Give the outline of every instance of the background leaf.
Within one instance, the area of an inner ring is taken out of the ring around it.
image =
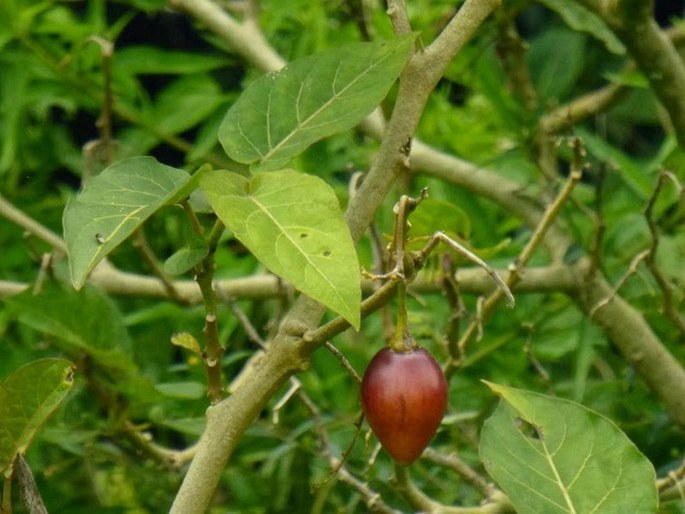
[[[85,351],[98,363],[111,368],[132,372],[136,372],[136,367],[129,354],[131,347],[131,341],[120,313],[115,305],[105,294],[95,287],[86,287],[78,292],[52,284],[47,284],[37,296],[31,291],[27,291],[11,298],[8,303],[15,310],[20,321],[34,329],[57,338],[63,349],[76,356]]]
[[[548,30],[533,40],[527,57],[531,70],[531,77],[540,98],[545,100],[565,98],[578,80],[582,72],[586,53],[586,37],[582,34],[562,28]],[[555,54],[550,54],[549,48],[555,48]]]
[[[117,50],[116,57],[113,61],[114,72],[120,74],[181,74],[198,73],[223,67],[232,62],[227,57],[215,55],[206,55],[182,51],[178,49],[170,50],[144,45],[128,47]]]
[[[7,475],[11,470],[11,466],[16,455],[25,451],[39,428],[62,401],[73,385],[73,364],[67,360],[50,358],[34,361],[20,368],[6,378],[0,385],[0,471]]]
[[[540,0],[541,3],[550,9],[557,12],[564,20],[567,25],[576,31],[589,33],[598,40],[602,41],[607,49],[612,53],[621,55],[625,54],[626,50],[623,44],[606,25],[602,19],[596,14],[578,3],[561,0]]]
[[[193,236],[187,245],[183,246],[166,260],[164,264],[164,271],[171,275],[179,275],[184,273],[189,270],[194,266],[200,263],[209,253],[207,242],[203,236]]]
[[[317,140],[352,127],[372,111],[385,96],[403,68],[414,40],[414,35],[389,41],[370,43],[353,43],[294,61],[281,70],[261,77],[250,85],[226,114],[219,131],[219,139],[227,154],[237,161],[250,164],[258,162],[267,163],[262,169],[277,169]]]
[[[313,176],[286,170],[269,173],[258,173],[251,180],[240,175],[223,171],[210,172],[202,177],[201,186],[218,216],[235,235],[269,270],[291,282],[297,289],[320,302],[346,318],[355,328],[359,326],[361,297],[359,265],[354,246],[334,191],[322,180]]]
[[[189,194],[195,183],[187,172],[161,164],[151,157],[136,157],[116,163],[91,179],[82,194],[68,202],[63,215],[64,238],[67,244],[73,286],[78,289],[82,286],[90,272],[101,260],[130,235],[148,218],[160,208],[183,193]]]
[[[507,494],[519,514],[585,513],[620,514],[628,512],[654,513],[657,507],[654,467],[615,424],[601,415],[574,402],[494,384],[486,384],[502,398],[495,412],[484,424],[480,445],[480,454],[489,474]]]

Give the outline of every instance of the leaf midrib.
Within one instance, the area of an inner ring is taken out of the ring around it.
[[[327,101],[319,108],[306,118],[292,130],[275,146],[271,147],[270,142],[271,138],[270,131],[267,135],[269,142],[270,150],[262,156],[262,162],[268,161],[272,156],[300,131],[304,129],[308,123],[331,105],[335,101],[340,97],[352,86],[366,75],[374,68],[391,56],[395,52],[390,52],[380,59],[372,63],[368,68],[358,75],[342,89]],[[299,100],[303,85],[301,81],[296,108],[299,113]],[[267,108],[267,124],[270,117],[270,110]],[[336,77],[340,68],[340,64],[336,70]]]
[[[553,458],[553,454],[549,452],[547,445],[544,439],[541,440],[541,445],[544,451],[544,455],[553,474],[556,482],[561,492],[565,502],[569,509],[570,514],[577,514],[569,493],[560,476]]]
[[[312,267],[325,281],[335,293],[336,296],[343,305],[348,306],[347,302],[340,294],[337,288],[319,268],[309,257],[309,256],[296,242],[288,233],[285,228],[285,227],[280,224],[277,219],[272,216],[267,207],[260,202],[257,197],[251,196],[250,199],[268,218],[299,252],[304,256],[306,260]]]

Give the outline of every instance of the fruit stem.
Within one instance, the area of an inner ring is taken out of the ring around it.
[[[406,282],[402,279],[398,284],[397,288],[398,298],[398,315],[394,335],[389,344],[390,348],[396,352],[406,352],[415,349],[416,343],[409,333],[408,324],[408,317],[406,303]]]
[[[407,281],[414,277],[408,277],[405,270],[405,251],[408,225],[407,218],[420,202],[427,197],[427,190],[423,189],[418,198],[411,198],[403,194],[395,207],[395,231],[390,250],[394,257],[395,263],[394,273],[398,274],[400,278],[397,289],[398,295],[398,315],[394,335],[389,345],[392,350],[398,352],[407,352],[416,348],[416,344],[408,330],[406,299],[406,293]]]

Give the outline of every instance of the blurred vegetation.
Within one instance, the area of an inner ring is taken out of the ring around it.
[[[103,104],[103,41],[113,41],[112,72],[115,158],[148,154],[167,164],[191,170],[206,162],[239,170],[224,156],[215,138],[219,123],[246,83],[260,75],[222,42],[158,0],[76,1],[3,0],[0,10],[0,194],[8,202],[60,235],[63,206],[78,190],[85,173],[96,174],[105,162],[86,148],[98,137]],[[200,340],[204,317],[202,306],[125,295],[109,296],[91,286],[77,294],[62,284],[67,274],[65,259],[56,257],[49,270],[41,269],[41,256],[51,248],[0,216],[0,281],[34,284],[47,271],[45,290],[56,298],[6,295],[0,310],[0,377],[41,356],[66,356],[78,365],[75,387],[26,454],[49,511],[97,514],[166,512],[184,473],[152,453],[141,432],[172,451],[187,448],[200,435],[207,406],[205,378],[200,358],[169,343],[173,334],[188,331]],[[644,80],[601,40],[572,28],[544,3],[507,1],[501,10],[516,14],[516,25],[525,47],[524,62],[534,89],[534,101],[513,93],[503,51],[500,12],[457,57],[429,101],[416,136],[425,142],[516,182],[528,196],[545,198],[532,140],[541,114],[609,83],[628,84],[623,95],[607,109],[567,131],[583,138],[590,167],[561,217],[576,244],[565,257],[569,262],[594,245],[599,197],[604,230],[600,251],[602,270],[613,284],[626,278],[620,294],[641,311],[661,340],[681,363],[685,358],[684,336],[663,312],[662,291],[642,262],[626,277],[637,254],[650,246],[651,236],[644,214],[661,170],[667,166],[681,182],[685,171],[673,137],[664,130],[664,114]],[[613,419],[653,463],[660,476],[682,463],[683,434],[609,341],[562,290],[518,294],[516,310],[499,309],[483,328],[482,337],[469,348],[464,366],[451,376],[449,411],[431,447],[442,453],[458,451],[461,459],[482,471],[477,450],[479,429],[497,400],[479,381],[483,379],[573,399]],[[392,491],[393,464],[383,451],[369,464],[375,444],[366,427],[352,448],[360,409],[357,383],[332,353],[323,348],[314,354],[310,368],[297,376],[316,413],[296,396],[281,406],[288,383],[246,433],[227,466],[215,501],[217,513],[367,512],[362,496],[332,475],[319,435],[325,429],[329,451],[338,456],[350,449],[345,467],[396,509],[409,511],[408,503]],[[416,174],[400,181],[377,215],[378,230],[387,235],[392,231],[392,207],[401,193],[414,194],[428,186],[431,199],[453,203],[465,214],[464,237],[493,266],[504,267],[518,255],[532,229],[487,199],[436,178]],[[258,22],[269,41],[286,61],[362,38],[353,1],[261,0]],[[220,337],[227,350],[222,367],[228,384],[257,347],[234,312],[241,310],[260,334],[267,336],[292,300],[291,296],[266,299],[241,299],[219,306]],[[295,160],[297,166],[332,183],[345,205],[351,175],[370,166],[378,143],[361,133],[347,132],[317,143]],[[674,288],[677,307],[682,307],[684,242],[681,205],[674,189],[667,184],[655,208],[661,232],[658,265]],[[453,309],[443,294],[415,294],[409,304],[412,334],[442,362]],[[412,466],[413,480],[427,495],[446,505],[475,505],[482,498],[472,486],[427,458]],[[360,334],[348,331],[331,341],[359,374],[384,342],[384,320],[393,315],[392,306],[364,320]],[[147,239],[155,254],[164,260],[185,242],[190,232],[181,212],[167,209],[146,224]],[[424,41],[431,41],[455,9],[455,1],[408,1],[411,23]],[[235,241],[224,235],[217,256],[217,278],[244,277],[261,270],[258,263]],[[365,2],[368,34],[375,39],[392,36],[392,27],[380,2]],[[112,255],[113,264],[130,272],[149,273],[137,247],[127,242]],[[67,329],[88,338],[86,347],[69,342],[48,321],[68,308],[74,326]],[[682,3],[672,2],[673,11],[657,13],[662,24],[681,24]],[[365,239],[358,250],[366,270],[374,268],[370,243]],[[465,295],[464,326],[476,315],[476,297]],[[433,230],[445,228],[439,212],[421,221]],[[681,504],[666,503],[661,512],[685,512]],[[424,275],[439,276],[439,262],[430,262]],[[569,164],[565,148],[560,145],[562,171]],[[538,251],[532,264],[545,264],[548,256]]]

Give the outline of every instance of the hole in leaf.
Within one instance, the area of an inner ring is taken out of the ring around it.
[[[535,425],[519,417],[515,418],[515,424],[520,433],[524,436],[533,439],[538,440],[542,440],[543,438],[542,428]]]

